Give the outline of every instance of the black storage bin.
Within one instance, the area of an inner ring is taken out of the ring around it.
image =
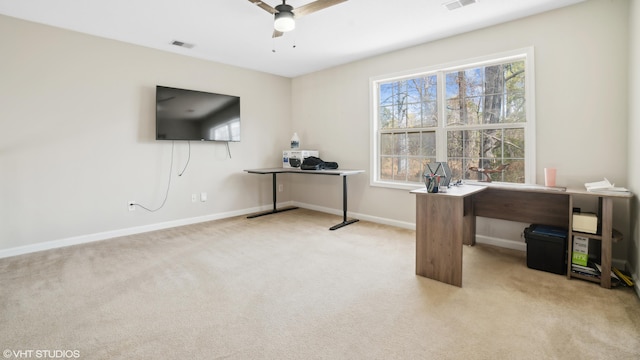
[[[566,253],[567,249],[567,230],[561,228],[543,225],[533,224],[524,230],[525,238],[527,246],[527,267],[562,275],[566,274],[567,268],[567,257]]]

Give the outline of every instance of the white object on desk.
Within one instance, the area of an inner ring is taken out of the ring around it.
[[[313,150],[299,150],[284,150],[282,160],[283,158],[283,168],[292,168],[289,159],[294,158],[299,159],[301,164],[305,158],[312,156],[319,157],[319,151]]]
[[[598,220],[596,215],[592,213],[574,213],[572,217],[572,227],[573,231],[576,231],[595,234],[597,232],[597,220]]]
[[[605,179],[601,181],[585,183],[585,188],[586,186],[587,191],[594,192],[606,191],[607,192],[629,192],[629,190],[625,188],[621,187],[615,187],[615,184],[610,183],[608,179],[604,178]]]

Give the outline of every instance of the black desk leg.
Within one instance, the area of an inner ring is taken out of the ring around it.
[[[277,200],[277,189],[276,172],[272,173],[272,187],[273,193],[272,191],[273,203],[273,210],[269,211],[248,216],[246,217],[249,218],[249,219],[281,212],[297,209],[299,207],[287,207],[279,209],[276,208]]]
[[[343,222],[336,225],[335,225],[329,229],[331,230],[335,230],[345,226],[359,221],[360,220],[356,219],[347,220],[347,176],[342,176],[343,180]]]

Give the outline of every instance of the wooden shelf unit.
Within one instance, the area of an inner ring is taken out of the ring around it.
[[[628,199],[634,196],[630,193],[602,192],[593,192],[573,190],[568,190],[572,195],[570,198],[569,214],[567,264],[567,279],[575,278],[598,283],[605,288],[611,288],[612,248],[612,243],[622,239],[622,234],[613,228],[613,199],[618,198]],[[600,241],[601,253],[601,264],[602,272],[600,277],[584,275],[573,271],[571,267],[572,263],[573,239],[574,235],[581,236]],[[598,197],[599,205],[598,213],[599,227],[599,233],[595,234],[577,231],[573,231],[573,195]]]

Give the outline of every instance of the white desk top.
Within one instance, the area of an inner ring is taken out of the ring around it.
[[[364,173],[364,170],[335,169],[313,170],[302,170],[299,168],[283,168],[273,168],[251,169],[244,170],[245,172],[259,174],[289,173],[315,174],[326,175],[345,176],[357,174]]]
[[[634,193],[628,192],[600,191],[590,191],[579,189],[575,189],[560,187],[547,187],[539,185],[492,183],[472,183],[459,186],[453,186],[446,189],[446,192],[434,193],[453,196],[466,196],[487,189],[509,190],[514,191],[532,192],[569,195],[584,195],[600,197],[623,198],[632,198]],[[410,192],[412,193],[428,193],[425,187]]]

